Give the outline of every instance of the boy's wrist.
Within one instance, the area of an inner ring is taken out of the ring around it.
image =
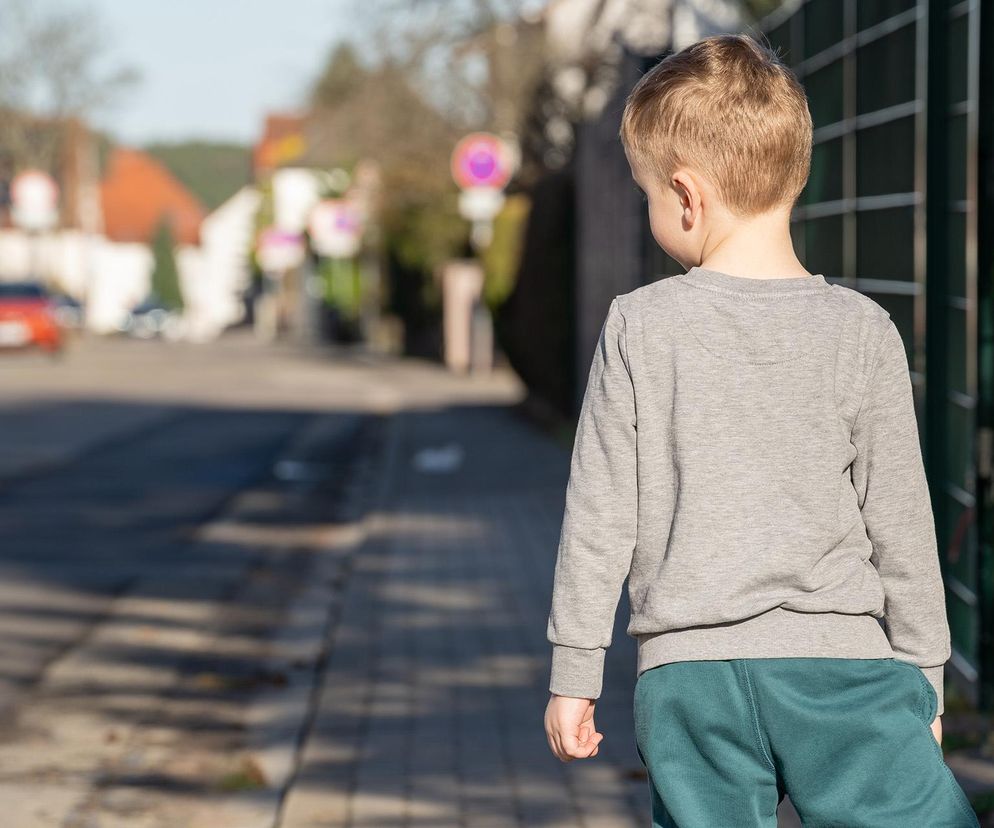
[[[552,664],[549,691],[555,695],[581,698],[596,699],[601,695],[604,664],[606,649],[601,647],[595,648],[579,648],[554,643],[552,654]]]

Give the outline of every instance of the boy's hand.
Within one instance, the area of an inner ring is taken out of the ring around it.
[[[931,730],[937,742],[941,748],[942,740],[942,725],[941,716],[937,716],[931,724]]]
[[[595,701],[590,699],[559,696],[552,694],[545,713],[545,730],[551,750],[563,763],[578,758],[589,758],[597,755],[599,743],[603,740],[603,734],[597,732],[594,723]]]

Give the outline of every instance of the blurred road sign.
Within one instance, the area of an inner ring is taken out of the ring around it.
[[[360,206],[347,199],[324,199],[316,205],[310,213],[309,228],[312,245],[317,253],[323,256],[338,258],[347,258],[355,255],[359,251],[362,235],[362,218]]]
[[[456,144],[451,157],[451,170],[454,179],[463,191],[459,201],[460,214],[472,223],[471,242],[478,249],[488,246],[492,237],[492,221],[499,211],[504,202],[502,190],[511,178],[516,162],[514,148],[498,136],[484,132],[475,132],[464,137]]]
[[[260,233],[257,246],[257,256],[259,264],[262,270],[270,273],[281,272],[297,266],[303,262],[305,250],[302,236],[297,233],[283,230],[275,226],[270,226]]]
[[[58,188],[52,177],[46,172],[35,169],[28,169],[16,175],[10,186],[10,191],[12,206],[12,220],[21,228],[27,230],[45,230],[54,226],[58,219]]]
[[[499,211],[505,200],[503,193],[499,189],[490,187],[472,187],[464,190],[460,195],[458,204],[460,213],[464,218],[473,221],[487,221],[493,218]]]
[[[513,153],[505,141],[496,135],[484,132],[476,132],[465,136],[456,144],[451,157],[451,172],[456,183],[462,188],[487,187],[501,189],[508,183],[513,172]]]

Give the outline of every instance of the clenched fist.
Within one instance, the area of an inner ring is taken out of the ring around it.
[[[578,758],[589,758],[597,755],[599,745],[603,738],[603,734],[596,731],[594,720],[595,701],[591,699],[560,696],[552,694],[546,709],[544,725],[551,751],[563,762],[568,762]]]

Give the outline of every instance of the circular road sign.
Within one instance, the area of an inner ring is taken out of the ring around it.
[[[451,159],[451,169],[454,180],[462,188],[487,187],[502,189],[508,182],[512,173],[512,164],[511,153],[506,143],[498,136],[484,132],[476,132],[465,136],[459,141],[453,151]]]
[[[12,217],[15,223],[26,230],[45,230],[57,223],[58,186],[51,176],[42,170],[28,169],[17,174],[11,182],[10,191],[12,206]]]
[[[303,262],[305,253],[302,235],[272,225],[262,230],[257,240],[257,259],[262,270],[272,273],[281,273],[296,267]]]
[[[310,215],[309,228],[312,244],[320,255],[345,258],[355,255],[360,246],[363,229],[359,206],[348,199],[326,199],[316,204]]]

